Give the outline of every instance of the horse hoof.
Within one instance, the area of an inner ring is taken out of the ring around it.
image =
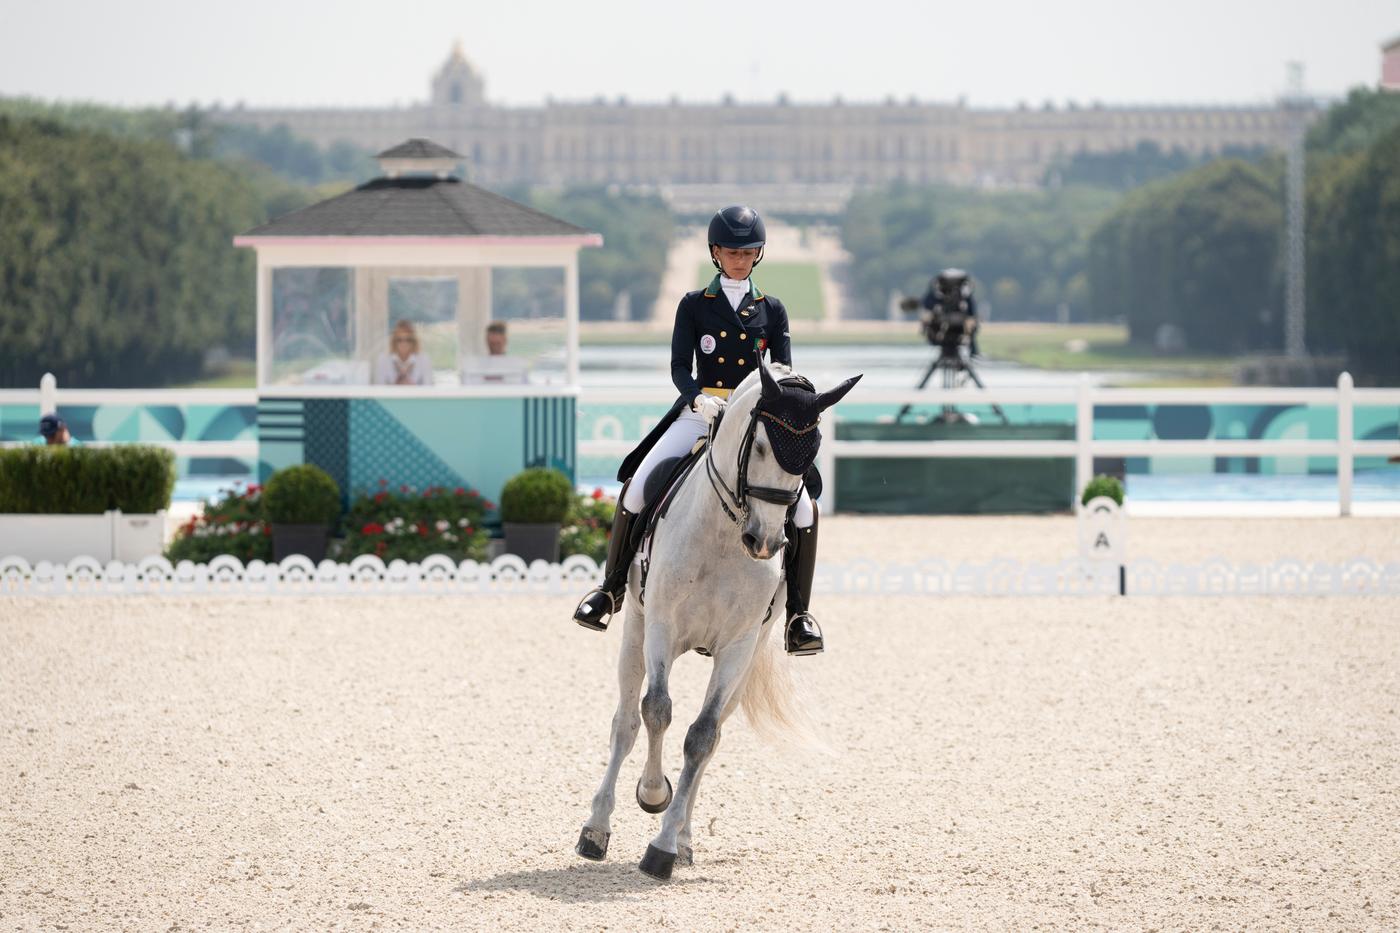
[[[671,802],[673,797],[673,791],[671,783],[668,778],[663,775],[663,778],[666,782],[667,790],[665,799],[658,804],[649,804],[641,797],[641,780],[638,781],[636,795],[638,804],[643,811],[653,814],[658,814],[663,812],[667,809]]]
[[[644,873],[659,880],[667,880],[671,878],[676,855],[660,849],[653,845],[649,845],[639,865],[639,869]]]
[[[585,826],[581,832],[580,836],[575,848],[576,853],[583,858],[595,861],[601,861],[605,859],[610,839],[610,832],[606,832]]]
[[[693,848],[689,846],[679,845],[678,850],[677,857],[680,863],[687,866],[694,866],[694,859]]]

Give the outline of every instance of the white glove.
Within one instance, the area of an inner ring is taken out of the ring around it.
[[[701,415],[708,424],[712,424],[722,411],[725,405],[725,400],[718,397],[706,394],[700,394],[692,402],[692,410]]]

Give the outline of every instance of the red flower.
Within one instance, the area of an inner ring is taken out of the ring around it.
[[[462,487],[456,487],[453,493],[457,496],[461,496],[466,494],[466,490]]]
[[[244,496],[246,498],[255,495],[263,488],[257,484],[250,484],[245,491]]]
[[[485,508],[489,511],[493,511],[497,508],[495,504],[488,500],[483,503]]]
[[[470,490],[467,494],[469,498],[479,498],[479,493],[475,490]]]
[[[381,478],[378,481],[378,483],[381,488],[389,486],[387,479]]]
[[[406,484],[401,484],[399,488],[401,493],[409,493],[409,486]]]
[[[374,496],[374,501],[377,503],[381,503],[388,498],[388,493],[381,491]]]
[[[381,540],[376,545],[375,551],[376,555],[382,556],[386,550],[387,544],[385,541]]]
[[[384,527],[380,524],[375,522],[366,523],[362,528],[362,533],[368,535],[375,535],[380,534],[384,531]]]
[[[428,533],[428,527],[426,523],[418,525],[418,530],[421,537],[427,537]]]
[[[594,501],[601,500],[604,496],[604,492],[602,488],[598,487],[593,491],[592,496]]]

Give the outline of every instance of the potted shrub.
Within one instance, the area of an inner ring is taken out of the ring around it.
[[[262,489],[264,515],[271,526],[274,560],[280,561],[294,554],[303,554],[317,563],[325,557],[330,526],[339,516],[341,509],[340,491],[334,480],[324,471],[314,465],[303,464],[276,471]]]
[[[0,451],[0,557],[19,556],[34,564],[42,560],[65,562],[82,555],[104,563],[113,559],[133,563],[145,557],[160,554],[164,535],[164,512],[168,509],[175,480],[175,458],[170,451],[153,446],[132,444],[106,448],[26,446]]]
[[[567,476],[556,470],[545,468],[529,468],[511,478],[502,489],[500,511],[507,551],[529,562],[539,558],[549,562],[558,562],[560,527],[569,513],[575,495],[572,483]]]
[[[1113,499],[1121,508],[1124,498],[1124,486],[1120,480],[1112,476],[1100,474],[1089,481],[1084,488],[1081,498],[1081,505],[1086,505],[1094,498],[1102,496]]]

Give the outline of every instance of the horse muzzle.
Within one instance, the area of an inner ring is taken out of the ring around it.
[[[782,552],[786,545],[786,539],[781,529],[777,535],[763,535],[752,521],[744,530],[741,536],[741,541],[745,550],[752,559],[760,561],[767,560]]]

